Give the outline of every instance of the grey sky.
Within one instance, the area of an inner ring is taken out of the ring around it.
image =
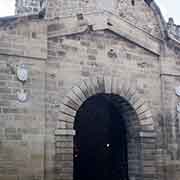
[[[155,0],[159,6],[166,20],[169,18],[167,17],[173,17],[175,21],[175,23],[180,25],[180,0]],[[15,0],[0,0],[0,17],[5,16],[13,15],[14,13]]]
[[[155,0],[155,1],[159,6],[163,15],[164,16],[166,20],[170,17],[173,17],[175,22],[175,23],[180,25],[180,0]]]

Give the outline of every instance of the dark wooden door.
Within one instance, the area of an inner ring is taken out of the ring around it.
[[[128,175],[127,166],[127,149],[126,130],[125,123],[121,115],[118,110],[111,101],[110,95],[101,95],[94,96],[87,100],[82,106],[78,112],[76,116],[75,126],[76,134],[74,138],[74,180],[127,180]]]

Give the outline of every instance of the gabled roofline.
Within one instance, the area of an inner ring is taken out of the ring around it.
[[[153,53],[157,55],[160,55],[160,44],[162,43],[162,39],[159,38],[154,36],[142,29],[127,21],[122,18],[119,17],[108,11],[100,11],[102,12],[93,13],[83,14],[83,20],[78,21],[76,16],[71,16],[64,18],[56,18],[53,20],[49,21],[49,27],[51,27],[51,25],[56,26],[57,24],[57,28],[48,31],[48,38],[52,38],[60,36],[65,36],[86,32],[90,26],[94,31],[103,30],[109,30],[122,37]]]

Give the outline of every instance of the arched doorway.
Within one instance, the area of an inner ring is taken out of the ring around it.
[[[155,164],[155,150],[154,145],[156,141],[156,133],[154,127],[154,122],[146,97],[143,97],[137,93],[133,85],[126,82],[127,83],[122,83],[118,78],[100,77],[93,77],[80,82],[70,90],[68,94],[63,98],[60,104],[60,109],[58,115],[59,119],[57,123],[57,128],[55,132],[55,167],[56,177],[60,179],[71,180],[73,179],[73,174],[75,176],[76,164],[74,157],[75,155],[74,151],[75,139],[74,135],[77,134],[77,128],[78,120],[78,115],[83,109],[84,104],[89,100],[94,97],[94,99],[98,95],[103,95],[106,101],[117,108],[113,109],[115,112],[111,114],[110,119],[114,119],[112,118],[112,114],[118,114],[119,118],[117,119],[124,121],[124,125],[121,123],[122,127],[126,127],[127,153],[128,164],[127,165],[128,171],[126,170],[126,174],[128,173],[129,180],[142,180],[147,178],[149,180],[154,180],[156,175],[154,168]],[[84,120],[88,123],[84,124],[88,127],[97,126],[97,122],[93,124]],[[96,103],[94,107],[97,107],[97,103]],[[94,110],[90,115],[94,114]],[[92,167],[89,166],[91,171]],[[119,164],[122,161],[118,161]],[[128,176],[124,176],[125,178]]]
[[[134,112],[130,105],[121,97],[117,95],[109,94],[97,94],[87,99],[79,109],[76,114],[75,119],[74,129],[76,130],[76,134],[74,137],[74,180],[97,180],[101,179],[106,180],[128,180],[128,134],[127,127],[129,124],[127,115],[127,111]]]

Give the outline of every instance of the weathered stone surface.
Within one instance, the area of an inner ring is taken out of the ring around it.
[[[87,1],[77,0],[49,0],[47,4],[43,1],[37,1],[36,3],[16,4],[16,14],[21,15],[30,14],[45,8],[40,14],[17,17],[0,18],[0,179],[5,180],[73,180],[73,138],[75,134],[74,125],[76,114],[80,107],[88,98],[99,93],[115,94],[124,99],[114,102],[127,120],[128,144],[128,162],[130,180],[179,180],[180,172],[180,116],[176,108],[180,100],[175,91],[176,87],[180,86],[180,45],[175,24],[169,21],[167,29],[158,9],[154,2],[140,0],[136,1],[126,0],[91,0]],[[16,74],[17,67],[23,64],[28,68],[28,79],[25,83],[19,81]],[[27,102],[18,102],[17,93],[19,89],[24,89],[28,94]]]

